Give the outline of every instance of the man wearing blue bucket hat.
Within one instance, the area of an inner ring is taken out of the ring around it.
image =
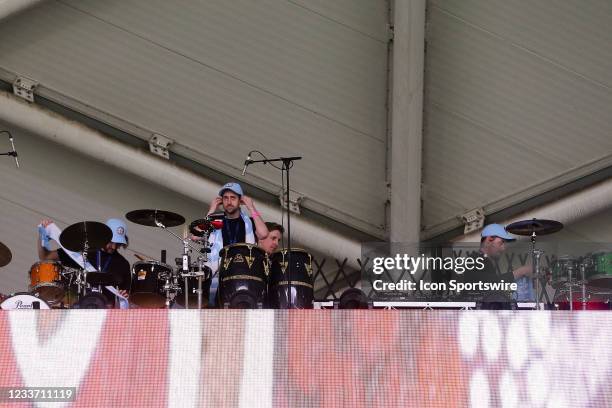
[[[209,299],[209,306],[215,306],[218,278],[216,274],[219,264],[219,251],[224,247],[233,244],[242,243],[255,244],[260,240],[265,239],[269,233],[268,229],[260,214],[256,209],[253,200],[244,194],[241,185],[235,182],[228,182],[220,188],[218,196],[213,199],[207,215],[214,213],[220,205],[224,210],[223,228],[215,231],[210,235],[211,251],[207,264],[213,272],[213,279],[211,283]],[[248,212],[241,210],[241,205],[245,206]]]
[[[244,194],[241,185],[235,182],[228,182],[220,188],[218,195],[211,203],[208,214],[215,212],[220,205],[223,207],[224,215],[224,223],[222,231],[223,243],[223,247],[235,243],[256,243],[255,240],[261,240],[267,237],[268,233],[267,227],[260,214],[256,209],[253,200]],[[248,211],[248,214],[241,210],[241,205],[244,205]],[[253,233],[253,238],[248,236]]]
[[[498,274],[496,263],[501,257],[506,250],[506,244],[516,240],[512,235],[508,233],[503,225],[497,224],[489,224],[482,229],[479,253],[479,257],[483,258],[483,268],[476,268],[466,271],[461,279],[465,282],[470,282],[474,283],[479,282],[487,283],[502,282],[511,283],[517,280],[531,275],[532,271],[531,265],[525,265],[509,272]],[[510,299],[506,292],[502,291],[490,291],[482,294],[483,308],[502,309],[510,307]]]
[[[127,298],[131,283],[130,263],[118,252],[118,248],[124,248],[128,246],[129,240],[127,234],[127,224],[121,219],[115,218],[111,218],[106,221],[106,225],[110,228],[113,234],[111,240],[103,248],[96,251],[92,251],[88,253],[88,261],[96,270],[111,274],[116,287],[118,287],[120,293]],[[45,219],[40,222],[39,229],[39,238],[38,252],[40,260],[48,260],[59,261],[65,267],[78,269],[82,267],[62,248],[55,250],[50,250],[49,238],[46,232],[48,227],[53,224],[52,220]],[[103,292],[110,299],[114,299],[112,295],[106,291]]]

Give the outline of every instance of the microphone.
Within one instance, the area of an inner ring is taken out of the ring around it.
[[[246,158],[245,162],[244,163],[243,172],[242,170],[242,175],[243,177],[246,173],[247,167],[252,163],[252,159],[251,158],[250,153],[249,153]]]
[[[18,155],[15,149],[14,143],[12,135],[9,135],[9,139],[12,147],[12,152],[9,154],[12,155],[14,157],[15,163],[17,168],[19,168]]]

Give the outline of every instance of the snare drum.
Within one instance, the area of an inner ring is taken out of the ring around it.
[[[240,243],[224,247],[220,252],[221,260],[219,270],[219,293],[218,297],[220,305],[232,308],[257,308],[259,304],[263,305],[266,299],[269,270],[267,255],[262,249],[252,244]]]
[[[36,309],[47,310],[51,307],[43,300],[39,298],[28,293],[16,293],[11,296],[7,298],[0,303],[0,309],[5,310],[31,310]]]
[[[612,288],[612,253],[599,252],[601,253],[595,253],[590,256],[587,262],[588,267],[586,272],[589,285],[604,288]]]
[[[172,273],[172,268],[166,264],[150,260],[152,261],[143,261],[134,263],[132,270],[132,276],[130,294],[130,302],[142,307],[158,308],[164,306],[166,301],[165,294],[163,290],[166,279],[169,279]]]
[[[60,263],[52,261],[43,261],[33,264],[29,272],[30,280],[30,284],[29,288],[31,293],[50,303],[55,303],[61,300],[65,293],[65,286],[61,277],[62,268]]]
[[[561,256],[552,263],[551,274],[552,272],[552,280],[551,284],[554,288],[558,288],[562,286],[566,283],[570,281],[570,275],[572,282],[576,282],[580,271],[579,266],[578,260],[568,255],[564,255],[566,256]]]
[[[297,308],[304,309],[313,307],[313,300],[314,296],[313,285],[313,277],[312,256],[306,251],[302,249],[292,249],[291,254],[291,267],[288,269],[288,251],[284,249],[273,253],[270,257],[270,262],[271,276],[269,294],[269,303],[271,307],[284,309],[289,308]],[[289,292],[289,281],[291,284],[291,292]]]

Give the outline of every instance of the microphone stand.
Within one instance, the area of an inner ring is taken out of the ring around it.
[[[289,308],[293,309],[292,291],[291,268],[291,226],[290,221],[291,217],[290,204],[290,180],[289,176],[290,170],[294,161],[301,160],[302,156],[295,156],[293,157],[283,157],[271,159],[251,160],[249,164],[259,163],[263,163],[265,164],[275,162],[282,162],[283,164],[281,170],[286,172],[287,185],[285,194],[287,206],[287,246],[286,250],[287,254],[287,266],[288,298]]]
[[[14,157],[15,163],[17,168],[19,168],[18,155],[15,149],[14,145],[13,138],[10,132],[6,130],[1,130],[0,133],[4,133],[8,134],[9,139],[12,149],[11,151],[4,153],[0,153],[0,156],[10,156]]]

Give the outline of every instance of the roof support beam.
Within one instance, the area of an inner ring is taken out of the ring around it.
[[[391,195],[390,218],[390,241],[412,244],[419,242],[421,213],[421,176],[424,55],[425,5],[425,0],[412,0],[410,1],[395,1],[393,16],[394,37],[392,48],[392,70],[391,157]]]

